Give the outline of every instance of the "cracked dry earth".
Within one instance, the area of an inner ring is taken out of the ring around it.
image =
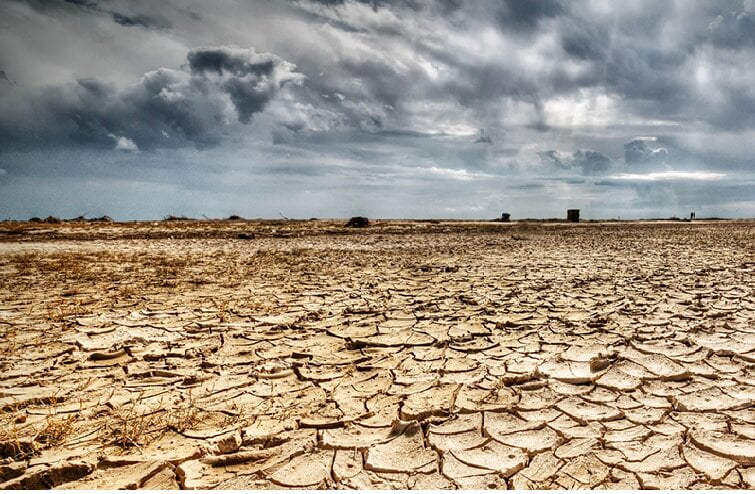
[[[65,224],[39,234],[16,234],[0,243],[0,488],[220,488],[224,489],[327,488],[409,489],[568,488],[755,488],[755,257],[755,223],[526,225],[377,223],[366,230],[334,233],[305,223],[289,226],[281,239],[250,222],[191,237],[207,224],[163,224],[162,238],[139,238],[117,225],[86,227],[86,241]],[[225,229],[261,230],[252,240],[230,240]]]

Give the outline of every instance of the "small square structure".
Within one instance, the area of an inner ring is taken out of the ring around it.
[[[578,209],[570,209],[568,210],[567,211],[567,219],[569,222],[573,222],[578,223],[579,221],[580,210]]]

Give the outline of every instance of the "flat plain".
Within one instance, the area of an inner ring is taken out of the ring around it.
[[[755,222],[490,223],[379,221],[364,229],[345,229],[341,221],[165,221],[150,223],[0,224],[0,488],[201,488],[246,489],[307,488],[419,489],[560,488],[755,488]]]

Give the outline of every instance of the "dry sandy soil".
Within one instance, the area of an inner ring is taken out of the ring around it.
[[[755,488],[755,223],[484,224],[474,223],[380,222],[363,230],[349,230],[332,221],[304,222],[170,222],[127,224],[0,224],[0,488],[332,488],[709,488]]]

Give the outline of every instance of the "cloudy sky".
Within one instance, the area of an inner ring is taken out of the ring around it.
[[[697,216],[753,217],[755,208],[755,0],[676,1],[372,0],[160,0],[5,0],[0,3],[0,219],[39,216],[109,215],[121,220],[159,218],[165,215],[275,217],[414,217],[493,218],[505,211],[516,217],[564,217],[566,208],[581,208],[586,218]]]

